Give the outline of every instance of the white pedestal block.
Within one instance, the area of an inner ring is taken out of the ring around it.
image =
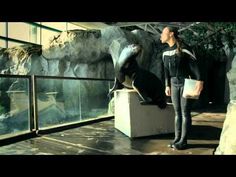
[[[133,138],[134,137],[138,137],[154,135],[161,134],[170,133],[174,133],[174,110],[172,105],[167,105],[166,109],[161,109],[156,105],[141,105],[139,102],[139,96],[136,91],[127,89],[120,90],[115,90],[115,128],[119,130],[129,137]]]

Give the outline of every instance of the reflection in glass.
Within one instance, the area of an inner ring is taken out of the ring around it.
[[[107,96],[109,89],[109,81],[93,80],[85,80],[63,79],[55,79],[37,78],[37,86],[36,84],[37,92],[37,102],[38,112],[39,128],[44,128],[57,125],[68,123],[84,121],[84,120],[107,116],[111,115],[108,111],[109,98]]]
[[[1,75],[0,80],[0,135],[16,133],[19,133],[23,131],[29,130],[29,115],[30,117],[29,111],[30,113],[29,106],[29,90],[28,88],[29,84],[28,79],[24,78],[12,78],[2,77]]]
[[[80,92],[79,94],[80,102],[81,118],[82,120],[87,119],[93,117],[98,117],[104,115],[106,115],[108,111],[108,107],[109,99],[107,96],[107,94],[109,90],[109,83],[108,81],[88,80],[81,80],[80,83],[79,88]]]

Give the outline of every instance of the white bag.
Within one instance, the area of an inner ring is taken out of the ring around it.
[[[197,80],[191,79],[185,79],[184,85],[183,96],[184,98],[193,99],[199,99],[200,94],[196,94],[196,90],[195,92]]]

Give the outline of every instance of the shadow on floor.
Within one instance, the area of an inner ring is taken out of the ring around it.
[[[220,138],[221,133],[222,129],[220,128],[210,126],[200,125],[192,125],[191,130],[189,135],[189,139],[196,140],[219,140]],[[135,139],[144,139],[142,140],[149,139],[173,139],[174,135],[174,133],[170,133],[168,134],[154,135],[150,136],[134,138]]]
[[[174,133],[169,133],[165,134],[153,135],[140,137],[130,138],[133,140],[141,140],[139,139],[146,140],[155,139],[159,139],[162,140],[160,139],[167,140],[165,139],[169,140],[172,140],[174,136]]]
[[[189,139],[198,140],[219,140],[220,138],[221,133],[222,129],[220,128],[210,126],[202,125],[192,125],[192,127],[189,135]]]
[[[205,148],[216,149],[218,146],[218,144],[188,144],[188,148]]]
[[[223,104],[219,105],[215,104],[213,104],[206,106],[206,108],[198,109],[197,108],[192,110],[200,113],[208,112],[209,113],[226,113],[227,111],[227,104]]]

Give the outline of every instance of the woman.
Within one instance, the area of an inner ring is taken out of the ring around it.
[[[171,97],[175,112],[175,137],[173,141],[167,146],[173,148],[180,150],[186,148],[187,144],[187,138],[189,129],[191,125],[191,100],[183,97],[184,79],[190,77],[194,79],[198,80],[195,91],[199,95],[203,88],[203,81],[201,81],[199,69],[196,58],[194,54],[187,45],[186,45],[180,40],[178,36],[178,32],[177,28],[173,27],[165,27],[162,32],[160,39],[162,43],[167,43],[169,47],[163,52],[163,57],[165,77],[165,91],[166,95]]]

